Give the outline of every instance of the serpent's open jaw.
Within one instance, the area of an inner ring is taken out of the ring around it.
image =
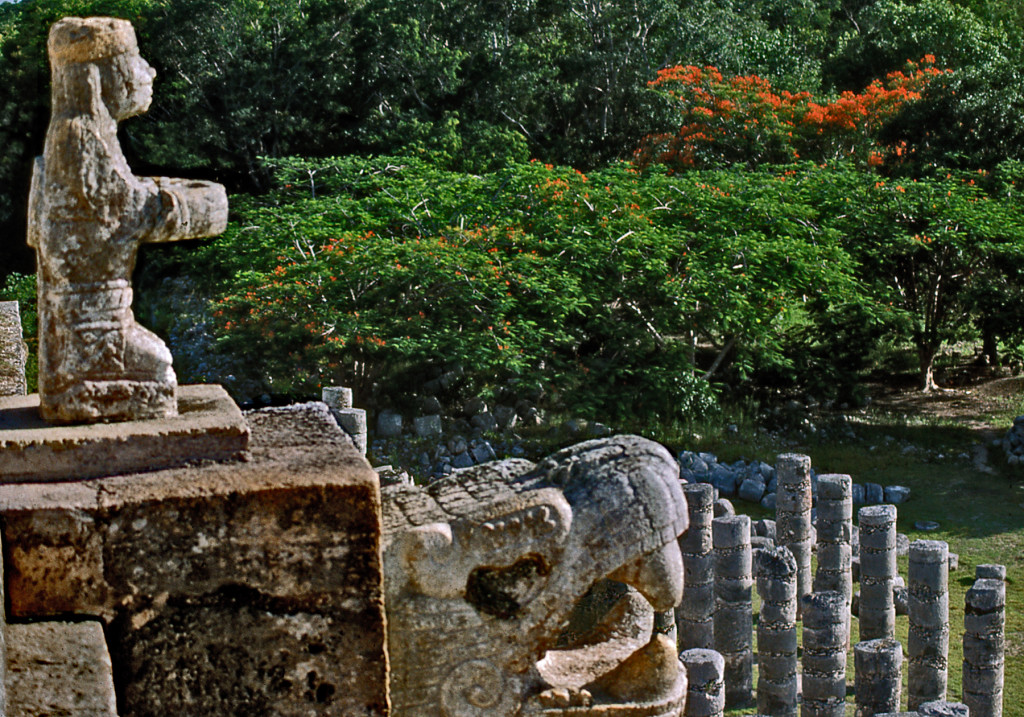
[[[536,464],[514,459],[476,466],[425,486],[393,486],[383,491],[384,549],[392,707],[396,717],[514,717],[520,715],[595,717],[680,717],[685,701],[686,681],[670,637],[652,633],[653,614],[672,610],[682,597],[682,560],[677,540],[688,524],[686,501],[678,482],[678,466],[665,448],[637,436],[619,436],[569,447]]]
[[[537,666],[539,673],[551,686],[529,701],[524,712],[528,714],[589,716],[594,715],[662,716],[680,714],[684,701],[687,679],[679,667],[676,646],[670,637],[652,632],[654,613],[670,611],[680,600],[682,588],[682,562],[678,544],[674,540],[661,548],[618,568],[596,584],[580,602],[577,611],[591,613],[577,621],[584,624],[584,632],[579,632],[571,625],[563,639],[564,647],[549,651]]]

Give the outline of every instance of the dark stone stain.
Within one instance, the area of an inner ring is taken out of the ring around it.
[[[538,588],[544,584],[552,568],[542,556],[535,554],[529,554],[517,560],[513,565],[505,567],[478,567],[471,572],[467,581],[466,600],[479,612],[503,619],[513,619],[517,617],[527,601],[535,595]]]

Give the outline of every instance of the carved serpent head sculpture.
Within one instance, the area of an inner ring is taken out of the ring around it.
[[[643,635],[641,646],[618,663],[604,664],[605,673],[584,675],[585,684],[555,684],[550,663],[557,661],[559,641],[579,602],[596,585],[610,579],[629,586],[657,611],[669,610],[681,600],[682,562],[676,538],[687,528],[687,512],[675,461],[662,446],[632,435],[586,442],[559,452],[536,465],[524,460],[510,460],[464,469],[426,487],[394,486],[383,488],[385,585],[393,712],[396,716],[503,717],[514,715],[625,715],[676,716],[682,713],[687,679],[679,669],[674,646],[666,637]]]

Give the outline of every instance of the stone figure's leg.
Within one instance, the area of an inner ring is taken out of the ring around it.
[[[88,421],[129,417],[146,418],[176,415],[176,384],[169,351],[158,337],[135,323],[131,310],[132,290],[125,279],[90,285],[73,285],[63,290],[46,292],[45,305],[50,308],[44,330],[49,340],[57,343],[49,353],[57,358],[54,374],[42,396],[41,408],[44,419],[63,422]]]

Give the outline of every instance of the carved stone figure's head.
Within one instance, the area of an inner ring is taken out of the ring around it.
[[[687,528],[687,512],[675,462],[663,447],[637,437],[623,436],[580,444],[556,454],[537,465],[514,459],[459,471],[426,487],[390,486],[383,489],[384,555],[393,714],[397,717],[599,717],[678,717],[683,707],[686,675],[679,670],[675,646],[665,635],[651,635],[653,611],[668,611],[681,600],[682,560],[676,537]]]
[[[49,34],[48,47],[52,68],[54,87],[54,112],[64,110],[90,112],[98,101],[102,102],[113,119],[120,120],[143,113],[149,108],[153,94],[153,81],[157,72],[140,56],[134,29],[129,22],[117,18],[101,17],[80,18],[68,16],[54,24]],[[89,93],[83,93],[81,87],[89,87]]]

